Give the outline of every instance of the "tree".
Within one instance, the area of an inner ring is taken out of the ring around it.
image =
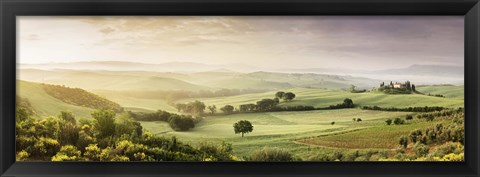
[[[103,110],[97,110],[91,113],[91,115],[94,120],[94,129],[98,131],[97,133],[97,137],[102,138],[113,136],[115,133],[115,112],[114,112],[110,110],[105,110],[101,109]]]
[[[395,118],[393,122],[396,126],[397,125],[404,124],[405,122],[405,121],[399,118]]]
[[[234,108],[233,106],[229,105],[225,105],[225,106],[221,108],[221,111],[225,113],[226,114],[231,114],[233,112]]]
[[[411,87],[412,91],[416,91],[416,88],[414,84],[411,85],[412,89]]]
[[[356,86],[352,84],[350,87],[349,91],[351,92],[355,92],[355,90]]]
[[[240,121],[236,123],[233,125],[235,134],[237,134],[241,133],[243,139],[245,133],[248,133],[253,131],[253,127],[251,123],[252,122],[250,122],[246,120],[240,120]]]
[[[354,104],[352,100],[348,98],[345,98],[343,102],[343,106],[346,108],[353,108],[354,106]]]
[[[191,112],[192,111],[191,113],[195,115],[199,115],[203,114],[206,107],[204,103],[197,100],[195,100],[195,101],[188,104],[189,106],[190,104],[192,108]]]
[[[406,115],[406,118],[404,119],[408,120],[412,120],[413,118],[413,116],[411,115]]]
[[[357,122],[361,122],[363,120],[361,118],[357,118],[356,120]]]
[[[206,108],[212,113],[210,114],[214,114],[216,111],[216,106],[215,105],[211,105]]]
[[[282,99],[285,93],[286,92],[280,91],[275,94],[275,98]]]
[[[195,127],[194,120],[191,116],[179,115],[175,114],[170,117],[169,124],[173,130],[174,129],[176,131],[186,131],[190,129]]]
[[[75,125],[76,124],[76,120],[75,117],[72,112],[66,111],[61,111],[58,117],[65,121],[69,122]]]
[[[273,99],[277,104],[280,103],[280,99],[278,98],[275,98]]]
[[[240,105],[239,108],[240,112],[242,112],[255,111],[257,106],[258,105],[252,104],[242,104],[244,105]]]
[[[257,101],[257,109],[260,111],[267,111],[271,109],[277,105],[278,104],[275,100],[271,99],[262,99],[261,101]]]
[[[185,112],[186,106],[186,104],[183,104],[179,103],[175,105],[175,106],[178,111],[179,112],[183,112],[181,111]]]
[[[332,120],[331,125],[334,125],[335,123],[335,121],[333,121]]]
[[[288,92],[283,95],[283,99],[286,101],[290,101],[294,99],[296,95],[295,94],[291,92]]]
[[[401,136],[399,140],[399,144],[405,148],[407,148],[408,142],[408,137],[404,135],[402,136]]]
[[[385,121],[387,125],[391,125],[392,121],[392,119],[388,119]]]

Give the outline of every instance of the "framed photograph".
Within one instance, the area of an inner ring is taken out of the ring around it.
[[[479,1],[431,0],[408,1],[400,0],[370,1],[287,0],[215,1],[113,0],[109,1],[67,0],[63,1],[1,0],[0,5],[1,12],[0,143],[0,176],[270,176],[423,176],[478,177],[480,168],[478,105],[480,6]]]

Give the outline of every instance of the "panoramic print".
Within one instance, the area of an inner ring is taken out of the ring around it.
[[[176,161],[244,161],[280,162],[301,161],[464,161],[464,16],[144,16],[140,17],[126,16],[17,16],[16,161],[146,161],[153,162]]]

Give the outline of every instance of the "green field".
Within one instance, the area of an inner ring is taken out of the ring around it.
[[[418,94],[402,94],[392,95],[374,92],[356,93],[352,93],[341,90],[319,89],[297,88],[293,89],[286,89],[282,91],[295,93],[297,96],[292,102],[284,102],[280,105],[290,106],[299,105],[308,105],[316,107],[326,107],[330,105],[335,105],[343,102],[343,99],[348,98],[352,99],[355,104],[362,106],[398,107],[400,108],[404,107],[431,106],[435,106],[450,107],[454,108],[459,107],[463,107],[463,98],[444,98],[429,96]],[[177,102],[187,102],[195,100],[200,100],[204,102],[208,105],[215,105],[219,107],[229,104],[229,105],[238,106],[241,104],[254,103],[264,98],[274,98],[275,91],[257,94],[251,94],[227,97],[209,98],[201,98],[181,100]],[[460,92],[459,89],[453,92]]]
[[[404,112],[390,112],[374,111],[355,109],[349,109],[345,110],[324,110],[314,111],[292,112],[259,113],[237,114],[222,116],[208,116],[198,124],[193,130],[185,132],[174,132],[165,122],[142,122],[143,127],[157,134],[171,136],[175,136],[182,140],[193,144],[197,144],[203,142],[217,142],[225,141],[233,144],[236,153],[240,156],[246,156],[253,150],[266,146],[272,147],[287,148],[293,151],[301,151],[305,146],[295,141],[298,140],[324,135],[335,134],[343,132],[362,129],[366,129],[383,123],[386,118],[402,117],[410,113]],[[239,120],[250,120],[254,126],[254,131],[248,134],[243,138],[238,134],[234,134],[232,125]],[[363,122],[353,122],[352,118],[361,118]],[[333,125],[329,125],[333,121],[337,122]]]
[[[430,94],[429,93],[433,95],[438,94],[444,95],[446,97],[450,98],[454,98],[463,99],[464,97],[464,86],[444,85],[437,85],[433,86],[421,86],[417,87],[417,90],[423,93],[428,94]]]

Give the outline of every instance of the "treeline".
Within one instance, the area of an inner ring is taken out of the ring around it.
[[[386,108],[384,108],[376,106],[362,106],[362,109],[367,110],[374,110],[385,111],[389,111],[408,112],[428,112],[441,111],[445,109],[447,108],[437,106],[427,107],[429,106],[421,107],[417,107],[399,108],[392,107]]]
[[[157,111],[152,113],[136,112],[128,111],[128,115],[134,119],[138,121],[161,121],[169,123],[169,125],[173,130],[178,131],[186,131],[190,129],[195,127],[195,120],[192,116],[186,115],[181,115],[167,112],[165,111],[159,110]]]
[[[425,113],[419,114],[418,113],[417,118],[421,119],[423,118],[429,121],[434,121],[432,120],[436,117],[446,117],[454,115],[460,113],[464,112],[464,109],[461,107],[460,107],[456,109],[449,109],[435,112],[429,113]]]
[[[45,92],[53,97],[58,99],[66,103],[78,106],[86,107],[94,109],[106,109],[113,110],[116,112],[122,112],[123,108],[118,104],[109,100],[79,88],[72,88],[61,85],[42,84],[43,88]]]
[[[158,91],[122,91],[121,94],[125,95],[138,98],[155,99],[162,99],[168,102],[173,102],[177,100],[183,99],[196,98],[207,98],[216,97],[233,96],[245,94],[256,93],[260,93],[268,91],[264,89],[222,89],[214,91],[207,90],[193,91],[180,90]]]
[[[239,106],[238,111],[238,112],[242,113],[251,112],[269,112],[292,111],[302,111],[319,110],[340,109],[349,108],[353,108],[356,106],[355,105],[351,99],[347,98],[343,100],[343,102],[336,105],[331,105],[327,107],[317,108],[310,106],[296,105],[298,106],[278,106],[279,102],[275,99],[263,99],[259,101],[256,102],[256,104],[243,104]],[[227,105],[224,107],[220,109],[226,114],[229,114],[234,113],[234,107],[230,105]]]
[[[169,138],[152,135],[150,132],[144,131],[141,125],[127,114],[117,115],[114,111],[108,110],[97,110],[91,113],[91,120],[81,120],[77,122],[73,114],[68,112],[62,112],[57,116],[53,116],[43,119],[36,118],[27,114],[26,108],[18,108],[16,122],[16,157],[18,161],[36,161],[40,160],[45,161],[229,161],[238,160],[232,153],[232,148],[230,144],[223,143],[218,145],[202,144],[197,147],[193,147],[179,141],[174,137]]]

